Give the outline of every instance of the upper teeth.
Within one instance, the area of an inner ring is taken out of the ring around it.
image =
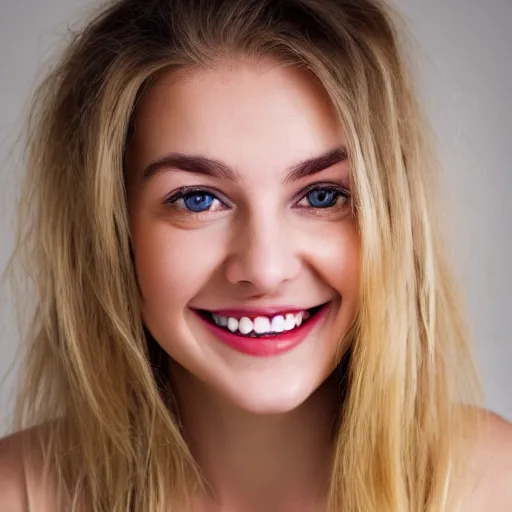
[[[242,334],[246,335],[252,332],[257,334],[276,333],[280,333],[284,331],[289,331],[301,325],[302,321],[307,317],[307,311],[302,311],[296,314],[290,313],[283,315],[277,315],[272,317],[258,316],[252,320],[247,317],[243,317],[239,318],[222,316],[217,314],[213,314],[213,320],[217,325],[228,328],[232,332],[238,331]]]

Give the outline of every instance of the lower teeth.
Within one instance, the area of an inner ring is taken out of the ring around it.
[[[253,330],[252,332],[248,334],[243,334],[239,331],[234,332],[238,335],[247,337],[256,338],[274,336],[283,333],[273,332],[269,332],[260,334],[256,333]],[[288,331],[282,331],[285,332],[290,332]]]

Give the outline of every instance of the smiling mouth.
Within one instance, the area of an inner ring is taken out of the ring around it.
[[[322,310],[329,304],[328,302],[318,306],[300,311],[293,312],[284,312],[270,316],[259,315],[255,317],[243,316],[225,316],[214,313],[207,310],[196,310],[200,317],[209,323],[232,334],[249,338],[271,338],[287,332],[291,332],[308,323]]]

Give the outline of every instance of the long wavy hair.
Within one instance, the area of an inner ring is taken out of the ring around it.
[[[405,46],[406,30],[394,9],[381,0],[118,0],[107,5],[77,33],[36,93],[28,123],[27,174],[21,198],[18,242],[15,256],[29,275],[36,304],[26,336],[26,358],[21,372],[16,429],[37,426],[46,469],[50,473],[67,510],[92,510],[96,512],[169,511],[205,484],[182,435],[165,369],[165,355],[144,329],[132,256],[125,195],[124,158],[136,105],[148,84],[163,70],[202,68],[224,58],[256,59],[270,57],[309,70],[329,97],[346,133],[354,188],[356,216],[362,242],[360,308],[350,343],[344,402],[340,409],[334,446],[329,499],[329,512],[453,511],[459,493],[470,430],[470,406],[478,388],[456,289],[447,260],[440,228],[438,166],[427,123],[418,103]]]

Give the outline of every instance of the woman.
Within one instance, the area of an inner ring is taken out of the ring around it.
[[[31,121],[27,188],[22,200],[21,241],[37,286],[38,306],[32,324],[20,395],[18,433],[2,441],[0,509],[16,511],[408,511],[511,510],[512,434],[509,424],[472,406],[477,389],[454,286],[444,255],[436,214],[435,159],[401,50],[402,29],[390,8],[375,0],[120,0],[107,7],[73,41],[60,63],[38,91]]]

